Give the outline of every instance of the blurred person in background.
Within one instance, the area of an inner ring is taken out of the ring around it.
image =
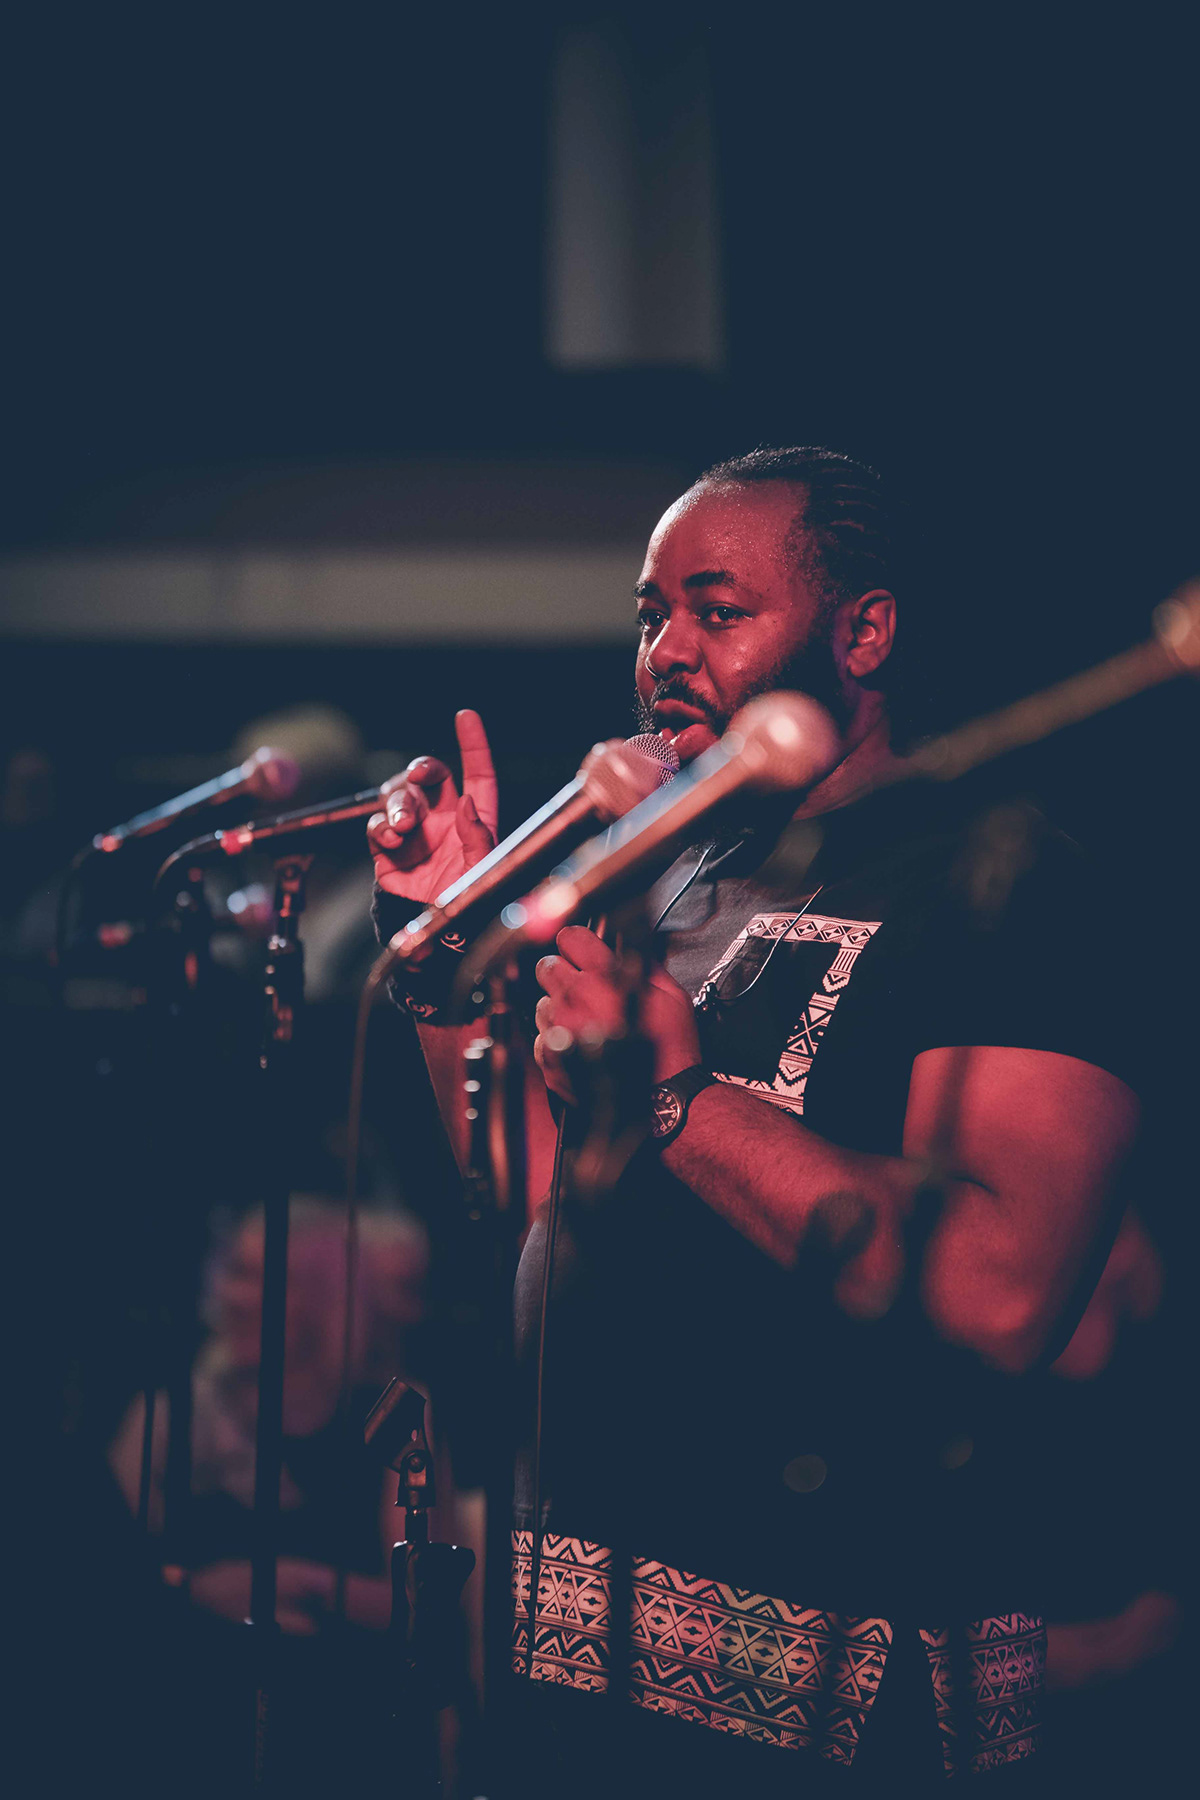
[[[313,700],[247,721],[228,750],[205,756],[146,756],[130,759],[122,799],[132,813],[169,798],[172,782],[188,788],[270,747],[295,760],[301,777],[287,807],[314,804],[369,785],[371,760],[357,724],[340,708]],[[285,809],[243,797],[210,813],[194,814],[138,843],[126,843],[119,856],[90,857],[79,872],[73,896],[69,968],[145,986],[145,942],[139,933],[150,901],[154,872],[173,848],[210,828]],[[0,952],[21,960],[29,970],[46,968],[51,961],[62,876],[63,821],[56,813],[54,771],[48,755],[30,747],[9,756],[0,789],[0,823],[6,851],[0,885]],[[375,940],[363,923],[364,887],[369,902],[370,886],[349,833],[325,835],[310,876],[305,924],[308,992],[314,1001],[353,998],[370,963]],[[205,886],[214,912],[216,959],[241,975],[252,976],[261,960],[256,940],[266,935],[273,897],[268,853],[209,861]]]
[[[303,924],[306,994],[309,1003],[354,1002],[370,967],[377,946],[366,916],[371,894],[370,870],[365,870],[351,834],[325,833],[307,880],[307,895]],[[303,773],[300,785],[287,805],[297,807],[357,791],[370,784],[369,759],[359,728],[345,712],[324,703],[300,704],[249,722],[238,734],[231,749],[234,762],[242,762],[267,745],[293,756]],[[257,961],[247,947],[268,932],[273,898],[269,869],[259,873],[267,859],[261,852],[214,871],[210,879],[222,888],[227,922],[240,926],[244,942],[227,936],[218,940],[215,955],[248,970]]]
[[[248,721],[236,735],[230,750],[233,764],[245,762],[260,748],[273,747],[292,757],[300,767],[301,779],[288,805],[301,805],[340,793],[363,782],[366,748],[358,725],[342,710],[323,702],[314,701],[296,704]]]
[[[337,1414],[342,1377],[342,1335],[345,1232],[344,1208],[320,1197],[296,1195],[290,1207],[279,1594],[282,1629],[308,1635],[331,1615],[335,1571],[342,1562],[354,1572],[348,1592],[347,1617],[372,1630],[386,1625],[390,1600],[385,1563],[395,1525],[394,1486],[363,1462],[356,1472],[358,1488],[347,1495],[345,1461]],[[196,1359],[193,1383],[193,1498],[187,1525],[191,1601],[237,1623],[248,1613],[264,1232],[261,1212],[253,1212],[212,1262],[204,1314],[211,1333]],[[357,1423],[384,1386],[406,1367],[408,1340],[423,1315],[427,1249],[422,1229],[408,1216],[365,1212],[360,1219],[353,1418]],[[141,1397],[129,1407],[112,1446],[112,1467],[131,1510],[137,1507],[144,1410]],[[151,1531],[160,1531],[169,1425],[165,1393],[156,1405],[150,1514]]]
[[[391,1611],[390,1550],[403,1533],[395,1476],[368,1458],[361,1441],[362,1420],[384,1386],[395,1374],[410,1374],[410,1343],[426,1309],[427,1242],[422,1228],[408,1215],[366,1210],[360,1216],[353,1379],[348,1418],[341,1415],[345,1208],[320,1196],[297,1195],[291,1201],[277,1614],[283,1640],[271,1738],[280,1778],[291,1795],[323,1794],[352,1782],[385,1778],[396,1747],[387,1740],[394,1679],[383,1636]],[[256,1411],[264,1235],[262,1215],[256,1211],[243,1220],[211,1262],[204,1311],[211,1333],[195,1360],[192,1497],[171,1554],[186,1546],[186,1586],[175,1595],[184,1604],[152,1629],[165,1657],[178,1656],[177,1731],[164,1733],[171,1784],[199,1797],[244,1779],[250,1764],[251,1674],[244,1628],[250,1601]],[[110,1448],[110,1463],[131,1513],[138,1505],[144,1408],[141,1398],[130,1406]],[[451,1485],[448,1462],[432,1428],[439,1484],[431,1535],[469,1540],[474,1534],[470,1501],[461,1504]],[[162,1530],[168,1432],[167,1396],[156,1401],[150,1513],[151,1541]],[[464,1664],[464,1686],[447,1725],[451,1748],[476,1711]],[[336,1615],[337,1569],[347,1570],[345,1622]]]

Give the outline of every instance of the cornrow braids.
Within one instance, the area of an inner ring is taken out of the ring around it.
[[[877,588],[892,589],[909,562],[899,540],[909,543],[877,470],[843,453],[817,446],[779,448],[762,447],[711,466],[695,484],[786,482],[795,485],[800,503],[785,546],[795,565],[816,590],[830,617],[838,605]],[[895,748],[909,748],[931,726],[938,704],[912,630],[917,623],[913,595],[906,586],[896,645],[871,682],[887,695]]]
[[[873,468],[842,453],[818,446],[779,448],[762,447],[710,467],[697,479],[706,483],[752,483],[779,481],[795,484],[804,493],[788,545],[805,573],[816,581],[831,605],[855,597],[873,588],[890,586],[894,556],[892,533],[881,476]]]

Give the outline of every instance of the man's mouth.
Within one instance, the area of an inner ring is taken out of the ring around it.
[[[689,725],[700,723],[711,724],[711,718],[707,711],[701,707],[679,699],[666,698],[652,704],[651,710],[655,724],[660,730],[665,729],[673,735]]]
[[[720,734],[720,727],[707,709],[694,703],[674,698],[665,698],[653,704],[651,713],[654,725],[666,741],[670,743],[682,764],[689,763],[715,743]]]

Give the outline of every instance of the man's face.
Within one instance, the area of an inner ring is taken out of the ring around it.
[[[845,697],[830,640],[826,606],[789,557],[788,538],[801,502],[794,487],[782,481],[754,485],[693,488],[671,507],[654,530],[636,590],[641,636],[636,665],[636,687],[643,728],[671,735],[680,760],[687,763],[717,741],[735,712],[755,695],[778,688],[801,689],[817,699],[843,724]]]

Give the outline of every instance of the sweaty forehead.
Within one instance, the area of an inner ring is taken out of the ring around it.
[[[665,513],[654,530],[647,551],[641,579],[659,583],[680,581],[699,571],[723,570],[761,593],[794,575],[788,542],[803,502],[803,491],[787,481],[753,484],[700,484],[684,493]]]

